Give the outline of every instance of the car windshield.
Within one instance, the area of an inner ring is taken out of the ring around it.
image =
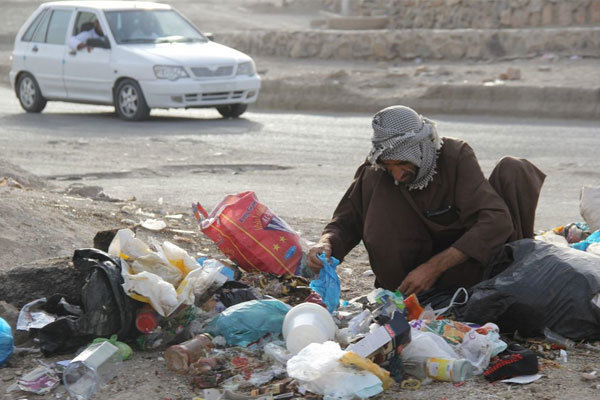
[[[206,42],[207,40],[198,30],[177,12],[173,10],[122,10],[118,11],[111,11],[105,12],[106,17],[113,35],[117,43],[122,44],[145,43],[199,42]]]

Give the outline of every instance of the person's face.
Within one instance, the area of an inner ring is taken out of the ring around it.
[[[96,18],[94,21],[94,28],[97,34],[101,36],[103,36],[103,32],[99,22]]]
[[[417,167],[413,164],[409,162],[405,161],[389,160],[381,160],[380,162],[386,170],[393,178],[397,183],[411,183],[415,179],[417,172]]]

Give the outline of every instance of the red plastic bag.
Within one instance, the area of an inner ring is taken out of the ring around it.
[[[233,195],[227,195],[213,210],[209,215],[199,202],[193,206],[196,218],[201,224],[201,231],[212,240],[222,252],[246,271],[261,271],[279,275],[288,274],[296,274],[299,270],[302,257],[300,238],[283,220],[276,215],[266,206],[259,202],[254,192],[248,191]]]

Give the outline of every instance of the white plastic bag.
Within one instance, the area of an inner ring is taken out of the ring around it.
[[[356,397],[364,398],[373,396],[383,391],[382,383],[380,379],[370,372],[357,370],[343,365],[339,360],[345,353],[336,342],[329,341],[324,343],[313,343],[304,348],[287,362],[287,371],[289,376],[299,381],[302,386],[311,392],[322,395],[327,399],[352,399]]]
[[[138,274],[144,272],[148,272],[158,276],[175,287],[180,283],[183,278],[182,272],[168,261],[156,253],[150,253],[140,257],[136,258],[131,265],[131,269],[134,274]]]
[[[415,328],[411,328],[411,342],[402,350],[401,355],[402,361],[419,360],[423,357],[431,358],[454,359],[458,359],[460,358],[453,348],[440,336],[431,332],[425,332]]]
[[[468,360],[473,365],[473,374],[478,375],[482,374],[489,364],[492,355],[493,349],[492,343],[488,340],[486,336],[478,333],[474,330],[470,330],[463,338],[462,342],[455,347],[455,351],[460,357]]]
[[[589,226],[591,232],[600,229],[600,187],[585,186],[581,188],[580,201],[580,213],[581,215]]]

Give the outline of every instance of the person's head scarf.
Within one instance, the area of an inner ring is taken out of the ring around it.
[[[436,167],[438,150],[442,147],[442,142],[437,132],[434,122],[418,114],[409,107],[401,106],[391,106],[376,113],[372,119],[373,135],[371,139],[372,143],[372,148],[368,156],[368,160],[374,167],[378,168],[382,160],[406,161],[415,165],[418,169],[414,181],[407,184],[408,190],[425,189],[433,179]]]

